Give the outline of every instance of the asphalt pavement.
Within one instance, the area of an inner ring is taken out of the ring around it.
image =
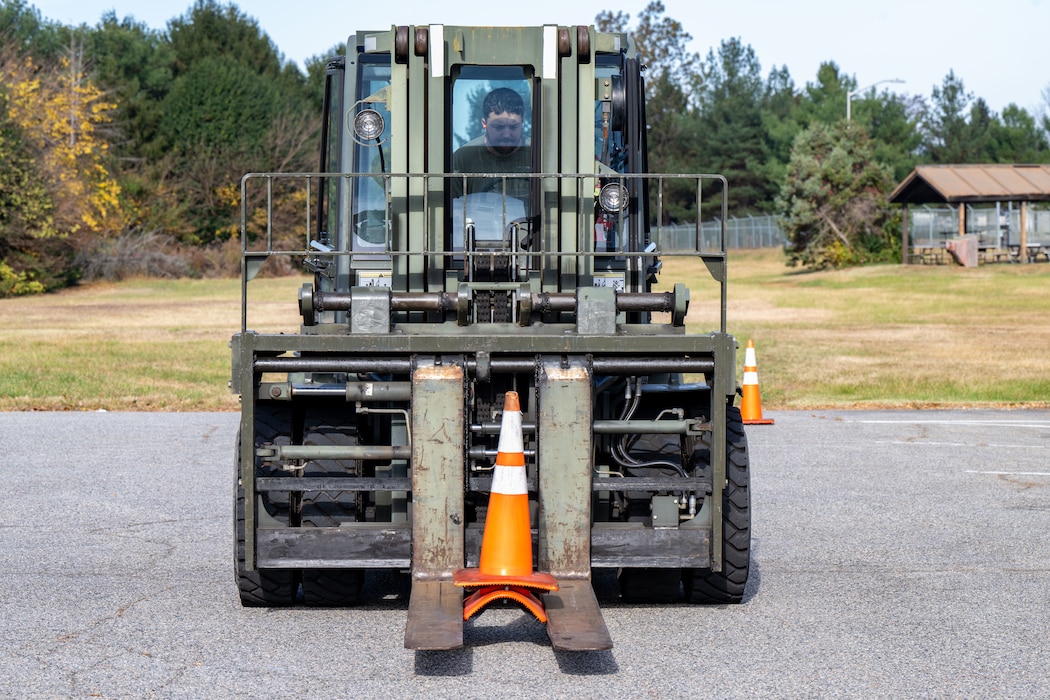
[[[403,648],[408,586],[399,574],[370,573],[362,606],[350,609],[242,609],[232,575],[231,494],[236,415],[217,413],[0,413],[0,687],[5,698],[72,697],[463,698],[1046,697],[1050,691],[1050,411],[766,411],[776,425],[749,427],[753,521],[752,569],[744,602],[739,606],[629,605],[617,601],[614,578],[597,571],[594,584],[616,647],[603,653],[554,653],[542,626],[516,608],[488,610],[465,626],[466,648],[450,652],[414,652]]]

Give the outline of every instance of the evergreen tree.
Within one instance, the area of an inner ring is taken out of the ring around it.
[[[967,110],[973,100],[973,95],[965,90],[964,82],[950,70],[940,87],[934,86],[931,93],[932,106],[927,110],[923,120],[923,129],[925,136],[924,148],[926,157],[933,163],[969,163],[974,154],[968,139],[971,135],[967,122]]]
[[[857,89],[857,80],[852,76],[844,75],[836,63],[828,60],[819,66],[816,82],[806,84],[796,114],[800,130],[817,122],[830,126],[845,119],[849,102],[851,123],[861,126],[869,134],[873,158],[889,166],[896,180],[904,179],[919,160],[918,152],[923,141],[918,127],[923,109],[921,101],[910,100],[892,93],[885,89],[877,93],[874,87],[862,94],[856,94],[851,101],[848,96]]]
[[[919,154],[922,138],[919,128],[922,103],[884,91],[877,99],[867,99],[855,104],[854,121],[865,128],[870,136],[873,157],[890,168],[894,181],[902,181],[914,168],[919,161]]]
[[[1042,129],[1047,138],[1050,139],[1050,83],[1043,90],[1041,94],[1043,99],[1042,112],[1039,120]]]
[[[898,224],[888,205],[887,195],[892,186],[888,169],[873,160],[870,142],[864,129],[858,125],[849,126],[843,120],[831,126],[816,122],[800,134],[794,146],[786,180],[777,200],[778,207],[783,214],[783,228],[790,244],[789,263],[816,269],[833,268],[899,259]]]
[[[831,125],[845,119],[848,96],[857,86],[855,78],[842,74],[837,64],[832,61],[826,61],[819,66],[815,82],[807,82],[802,94],[797,115],[800,124],[804,129],[815,122]]]
[[[196,64],[207,59],[231,57],[260,74],[275,77],[282,74],[282,58],[273,42],[261,29],[256,21],[243,13],[232,3],[223,5],[213,0],[196,0],[185,15],[170,20],[168,24],[168,38],[174,54],[174,65],[176,78],[186,73]]]
[[[67,44],[65,35],[66,29],[59,24],[42,18],[39,10],[26,4],[25,0],[1,0],[0,5],[0,45],[13,52],[24,55],[31,55],[40,60],[57,59]]]
[[[780,68],[774,67],[767,78],[762,106],[762,118],[769,158],[763,169],[764,176],[772,183],[783,183],[793,143],[802,127],[798,123],[796,115],[800,102],[800,97],[786,65]]]
[[[104,15],[99,23],[87,37],[87,55],[95,81],[113,97],[117,106],[114,118],[115,133],[111,143],[122,162],[139,161],[150,156],[149,146],[154,143],[160,123],[163,118],[162,102],[172,87],[174,66],[174,52],[160,31],[154,30],[128,16],[121,20],[111,11]]]
[[[729,210],[736,214],[769,210],[777,186],[765,176],[765,165],[769,159],[769,150],[763,119],[763,105],[765,86],[760,73],[760,64],[752,48],[737,38],[721,42],[717,55],[712,49],[705,60],[703,89],[700,94],[700,109],[697,138],[700,156],[705,170],[723,174],[729,182]]]
[[[957,150],[961,157],[959,162],[978,163],[984,163],[995,162],[993,134],[999,127],[998,117],[992,112],[984,98],[977,98],[970,107],[969,117],[963,130],[961,142],[966,146]]]
[[[1003,111],[1001,119],[996,121],[991,130],[991,161],[1001,163],[1050,163],[1050,143],[1047,132],[1041,129],[1032,115],[1015,104],[1009,104]]]
[[[320,121],[306,92],[306,79],[294,64],[288,64],[256,21],[231,4],[221,5],[213,0],[197,0],[186,14],[169,22],[167,36],[171,52],[172,80],[159,105],[155,136],[145,149],[154,165],[152,178],[162,195],[154,200],[149,222],[187,243],[198,245],[225,240],[235,235],[239,224],[239,179],[246,171],[311,170],[316,166],[314,137]]]

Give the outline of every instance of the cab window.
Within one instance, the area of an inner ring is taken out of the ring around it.
[[[529,70],[522,66],[462,66],[454,75],[451,91],[452,143],[450,174],[468,174],[461,177],[451,176],[447,182],[453,219],[452,250],[462,250],[465,241],[476,241],[484,247],[511,246],[512,226],[518,231],[529,216],[532,186],[531,177],[514,177],[514,174],[535,172],[532,144],[533,112],[533,94]]]

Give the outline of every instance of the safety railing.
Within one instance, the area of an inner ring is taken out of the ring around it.
[[[721,287],[723,330],[725,326],[725,255],[728,245],[726,199],[727,184],[723,176],[703,174],[523,173],[392,174],[388,173],[251,173],[241,178],[242,330],[247,330],[247,284],[271,257],[280,256],[300,257],[308,271],[350,265],[389,270],[416,285],[435,284],[432,269],[461,269],[465,281],[472,279],[475,271],[498,258],[512,269],[508,281],[534,276],[545,279],[565,268],[562,260],[575,257],[584,272],[615,267],[639,280],[659,270],[659,257],[700,257]],[[701,210],[718,212],[717,221],[701,225]],[[687,226],[669,223],[672,213],[697,222]],[[405,291],[426,291],[418,285]]]

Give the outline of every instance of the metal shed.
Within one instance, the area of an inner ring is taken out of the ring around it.
[[[966,205],[977,203],[1017,202],[1021,207],[1020,240],[1016,247],[1018,260],[1025,263],[1031,254],[1046,254],[1039,243],[1030,245],[1026,238],[1028,202],[1050,202],[1050,165],[990,164],[968,165],[920,165],[890,194],[890,202],[904,205],[905,211],[902,239],[903,262],[907,265],[910,248],[908,226],[909,218],[908,205],[937,203],[958,205],[958,236],[966,235]]]

